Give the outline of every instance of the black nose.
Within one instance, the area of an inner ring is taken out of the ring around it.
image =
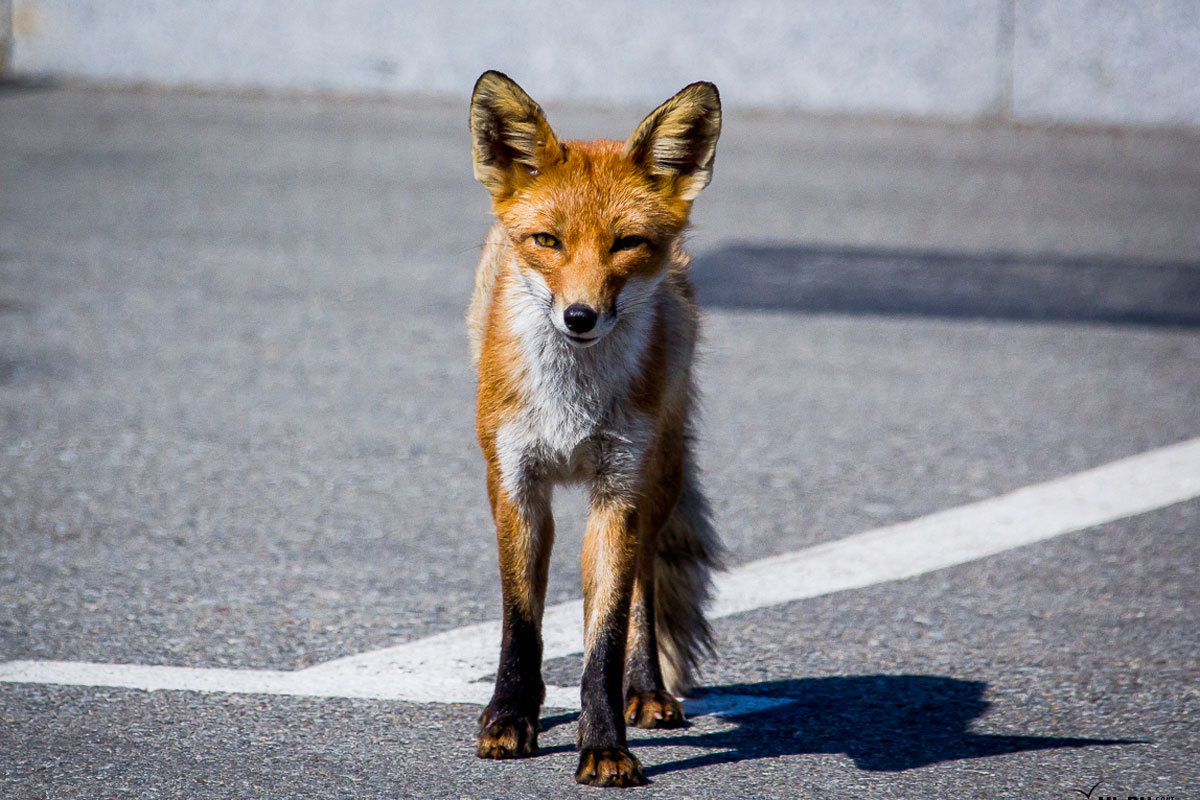
[[[596,323],[598,316],[597,312],[585,304],[574,304],[567,307],[563,313],[564,324],[572,333],[582,334],[592,330]]]

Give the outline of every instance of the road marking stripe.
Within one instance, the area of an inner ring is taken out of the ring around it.
[[[1200,439],[1194,439],[985,500],[790,553],[751,562],[718,577],[712,617],[716,618],[810,597],[912,577],[1159,508],[1200,496]],[[407,700],[412,702],[487,703],[492,685],[484,679],[495,668],[500,622],[489,620],[399,645],[335,660],[297,671],[219,669],[53,661],[16,661],[0,664],[0,682],[14,682],[202,691]],[[579,653],[582,641],[582,602],[572,601],[547,608],[543,623],[545,659]],[[693,705],[694,713],[738,714],[738,708],[753,708],[762,698],[703,698]],[[547,707],[579,708],[578,688],[547,686]]]

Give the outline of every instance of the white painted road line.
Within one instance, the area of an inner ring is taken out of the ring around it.
[[[1193,439],[990,499],[738,567],[719,577],[712,617],[720,617],[805,598],[907,578],[993,555],[1010,549],[1200,497],[1200,439]],[[16,661],[0,664],[0,682],[53,684],[224,692],[391,699],[419,702],[486,704],[492,687],[484,678],[494,670],[500,637],[500,622],[490,620],[392,647],[335,660],[298,671],[242,670],[51,661]],[[579,653],[582,641],[582,602],[572,601],[547,608],[543,624],[546,659]],[[691,706],[691,713],[735,714],[761,703],[764,698],[702,698]],[[547,707],[579,708],[578,688],[547,686]]]

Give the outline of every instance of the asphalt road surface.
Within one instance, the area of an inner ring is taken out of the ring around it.
[[[111,664],[290,673],[496,619],[500,590],[479,454],[473,439],[473,384],[462,317],[489,213],[485,191],[471,179],[465,96],[451,100],[228,95],[11,85],[0,88],[0,662]],[[1200,136],[1175,132],[1093,131],[729,113],[712,184],[697,202],[691,247],[706,315],[701,459],[732,568],[977,502],[1200,436]],[[621,797],[1070,798],[1102,781],[1093,796],[1200,798],[1200,498],[1185,499],[930,572],[727,614],[716,623],[721,658],[707,666],[690,728],[630,735],[652,783]],[[574,712],[547,707],[538,759],[497,763],[473,757],[476,704],[351,696],[169,690],[5,680],[0,683],[0,798],[486,798],[600,796],[573,783]],[[549,601],[578,599],[583,501],[562,495]],[[647,109],[548,108],[564,135],[624,137]],[[579,674],[577,653],[549,660],[547,682],[571,687]]]

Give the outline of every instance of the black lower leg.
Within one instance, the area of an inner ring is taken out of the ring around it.
[[[626,696],[638,692],[663,689],[663,680],[658,658],[658,648],[654,620],[652,582],[639,580],[631,604],[628,640],[625,667],[625,680]]]
[[[627,615],[614,611],[602,624],[602,629],[588,653],[581,682],[581,713],[578,734],[579,749],[589,748],[626,746],[624,721],[620,713],[622,702],[622,671],[625,654],[625,636]]]
[[[622,709],[622,674],[625,651],[626,626],[628,616],[627,609],[614,610],[601,624],[601,629],[594,637],[585,664],[581,688],[582,709],[578,731],[579,763],[576,772],[576,782],[594,786],[635,786],[644,784],[646,780],[640,764],[627,747],[625,725]]]
[[[526,614],[506,604],[503,627],[503,636],[500,660],[493,697],[481,716],[477,750],[478,756],[486,758],[508,758],[535,755],[537,748],[538,716],[544,696],[544,685],[541,675],[542,643],[536,623]]]
[[[494,698],[512,707],[514,711],[532,711],[536,713],[544,698],[544,684],[541,677],[542,645],[540,633],[535,621],[516,609],[506,611],[503,627],[503,637]]]

